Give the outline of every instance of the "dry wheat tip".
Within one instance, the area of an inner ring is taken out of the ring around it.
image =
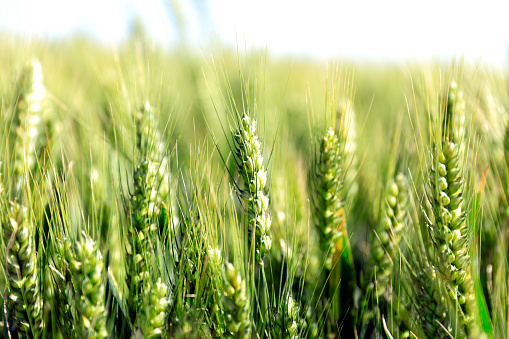
[[[83,236],[84,239],[80,240],[75,243],[72,255],[71,266],[74,284],[76,290],[74,294],[76,307],[78,315],[76,327],[76,331],[79,338],[105,338],[109,335],[106,329],[105,299],[104,276],[104,267],[102,255],[95,242]]]
[[[7,297],[8,314],[10,325],[15,327],[15,332],[21,337],[38,337],[43,326],[42,317],[42,300],[39,289],[38,282],[37,260],[33,238],[33,222],[26,207],[14,202],[11,205],[7,218],[3,220],[2,227],[5,233],[5,237],[7,245],[6,254],[6,273],[9,286]]]
[[[256,135],[256,121],[251,119],[247,114],[244,114],[239,128],[234,134],[235,151],[239,172],[243,179],[245,187],[242,193],[243,198],[247,201],[249,238],[250,240],[254,231],[255,247],[255,255],[257,262],[262,263],[265,256],[271,249],[272,239],[270,234],[271,218],[268,212],[269,199],[263,192],[267,179],[267,173],[264,168],[261,152],[261,143]]]
[[[246,288],[246,283],[237,270],[231,263],[227,263],[224,272],[224,303],[226,319],[226,329],[227,329],[225,337],[230,338],[246,339],[251,338],[251,327],[250,306]]]

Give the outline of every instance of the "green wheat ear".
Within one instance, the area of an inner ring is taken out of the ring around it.
[[[390,280],[393,270],[394,260],[398,253],[401,240],[407,226],[408,207],[409,197],[409,187],[407,178],[401,172],[390,182],[388,188],[383,209],[382,221],[377,235],[372,237],[371,257],[373,261],[373,272],[376,285],[376,295],[377,299],[390,290]],[[392,300],[389,296],[388,300]]]
[[[255,258],[258,263],[262,263],[265,256],[270,250],[272,245],[272,239],[270,234],[271,218],[268,211],[269,198],[263,192],[267,179],[267,173],[264,168],[261,152],[261,143],[256,134],[256,121],[251,119],[246,113],[242,117],[239,128],[234,134],[235,151],[235,155],[239,172],[243,179],[245,187],[242,193],[243,198],[247,201],[249,238],[251,240],[254,232],[254,238]]]
[[[37,262],[33,237],[33,232],[34,225],[28,209],[15,202],[11,204],[6,219],[2,220],[2,227],[5,233],[7,243],[6,258],[6,272],[9,285],[9,290],[7,294],[7,301],[10,331],[17,332],[20,337],[38,337],[43,327],[42,316],[42,300],[39,289],[38,280]]]
[[[320,236],[320,242],[322,250],[325,256],[325,266],[328,270],[332,269],[334,263],[338,256],[343,250],[347,248],[346,244],[348,240],[346,233],[346,218],[343,205],[343,199],[341,194],[342,184],[341,180],[342,174],[342,160],[339,141],[334,131],[331,128],[319,141],[319,154],[315,161],[310,175],[313,188],[313,209],[316,227]]]
[[[210,276],[210,290],[209,295],[211,298],[211,313],[214,324],[215,332],[220,338],[225,332],[225,318],[222,299],[222,291],[224,290],[224,286],[222,276],[222,272],[223,262],[220,250],[217,248],[213,248],[209,245],[207,252],[208,264],[209,262],[208,268]]]
[[[410,278],[412,282],[414,294],[414,300],[416,304],[417,316],[424,332],[428,338],[450,338],[449,333],[453,333],[450,319],[447,314],[448,308],[444,295],[440,291],[438,278],[435,269],[429,265],[423,254],[418,252],[413,255],[411,262],[412,268],[410,271]]]
[[[166,311],[170,302],[167,298],[167,287],[159,278],[157,282],[154,283],[150,282],[144,291],[142,312],[139,318],[139,322],[144,338],[149,338],[154,339],[159,338],[163,335],[166,319]]]
[[[473,324],[472,305],[474,298],[470,257],[469,253],[470,245],[469,231],[467,227],[463,194],[465,187],[463,179],[463,155],[465,147],[464,136],[465,116],[464,105],[461,94],[457,91],[457,86],[453,83],[450,88],[444,119],[444,128],[441,142],[435,146],[432,162],[433,166],[430,170],[429,191],[428,195],[433,214],[435,219],[429,228],[431,238],[434,242],[437,256],[434,263],[438,268],[447,286],[450,298],[460,307],[462,321],[468,332]]]
[[[247,293],[246,283],[237,270],[231,263],[227,263],[224,274],[224,303],[226,318],[226,324],[227,332],[225,337],[230,338],[239,338],[246,339],[251,338],[251,326],[250,305]]]
[[[76,327],[76,332],[79,338],[105,338],[109,336],[106,328],[105,298],[104,276],[105,276],[103,259],[100,251],[95,242],[85,236],[84,235],[82,240],[76,242],[72,254],[70,265],[73,277],[73,284],[75,289],[74,298],[78,317]]]
[[[162,204],[167,198],[169,190],[169,182],[166,167],[168,160],[164,153],[164,148],[157,130],[151,107],[147,102],[140,111],[135,114],[137,141],[136,139],[137,150],[141,158],[134,173],[134,192],[130,200],[130,214],[131,226],[128,230],[128,240],[131,246],[131,252],[127,254],[127,263],[126,278],[129,289],[128,306],[134,322],[138,310],[141,306],[143,283],[149,276],[148,265],[150,265],[153,252],[151,246],[158,227],[158,222]]]
[[[300,309],[291,295],[286,296],[288,297],[284,297],[279,308],[274,316],[274,337],[282,338],[295,339],[300,338],[303,326],[304,325],[299,315]]]

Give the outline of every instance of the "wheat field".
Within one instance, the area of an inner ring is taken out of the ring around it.
[[[164,51],[135,35],[116,49],[101,47],[86,39],[49,43],[38,42],[24,43],[4,37],[0,74],[0,259],[1,338],[507,338],[509,324],[508,263],[509,189],[508,76],[503,70],[452,60],[448,64],[364,65],[338,61],[325,63],[276,59],[258,50],[231,51],[218,48],[208,57],[186,50]]]

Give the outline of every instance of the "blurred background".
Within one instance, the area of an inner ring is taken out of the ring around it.
[[[500,0],[476,1],[440,0],[418,1],[389,0],[333,1],[319,0],[315,1],[267,0],[252,1],[204,0],[154,0],[150,1],[132,0],[92,0],[84,1],[50,0],[46,1],[28,0],[1,0],[0,5],[0,31],[53,40],[66,39],[74,35],[86,36],[106,45],[121,43],[138,29],[143,28],[148,36],[161,47],[170,48],[183,45],[207,54],[214,42],[220,42],[223,47],[252,46],[266,49],[271,56],[319,60],[339,58],[361,62],[395,62],[432,60],[447,61],[454,57],[463,57],[468,61],[476,62],[480,60],[491,65],[503,67],[507,65],[509,52],[509,29],[506,18],[509,11],[509,2]]]

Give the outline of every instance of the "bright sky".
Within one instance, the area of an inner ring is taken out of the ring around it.
[[[338,1],[316,0],[312,1],[290,0],[144,0],[89,0],[85,1],[67,0],[0,0],[0,28],[51,37],[61,37],[75,31],[87,32],[105,43],[119,42],[128,34],[133,18],[140,17],[155,40],[165,44],[177,42],[179,35],[175,3],[180,8],[185,24],[184,35],[190,44],[199,48],[205,48],[213,37],[219,38],[223,45],[247,44],[247,46],[267,47],[271,54],[324,58],[347,57],[357,60],[379,60],[402,61],[409,59],[427,59],[431,57],[445,59],[457,56],[463,56],[472,61],[479,59],[498,65],[507,65],[509,60],[509,1],[493,0],[476,1],[442,0],[413,1],[409,0],[342,0]]]

